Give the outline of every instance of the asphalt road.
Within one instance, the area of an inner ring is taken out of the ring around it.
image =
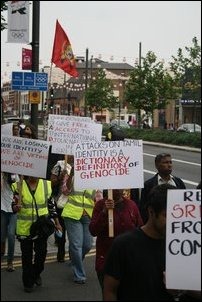
[[[86,257],[84,261],[87,276],[87,280],[86,284],[82,285],[75,284],[72,280],[72,273],[67,254],[65,263],[58,263],[56,260],[56,253],[48,253],[44,271],[41,275],[43,282],[42,287],[36,287],[32,293],[25,293],[23,289],[21,278],[22,274],[21,261],[19,256],[15,256],[15,271],[11,273],[7,272],[5,268],[5,261],[2,262],[1,273],[1,301],[102,301],[101,290],[99,286],[94,268],[95,258],[95,250],[93,249]]]

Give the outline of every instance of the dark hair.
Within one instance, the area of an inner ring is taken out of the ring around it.
[[[39,138],[37,136],[37,132],[35,126],[31,124],[26,124],[25,128],[20,132],[20,136],[22,136],[22,138],[25,134],[26,128],[30,128],[31,130],[31,137],[29,138],[35,139]]]
[[[146,210],[150,207],[154,210],[155,214],[159,214],[161,211],[166,210],[167,204],[167,190],[170,189],[176,189],[176,187],[172,185],[168,184],[160,184],[162,185],[158,185],[152,188],[148,196],[148,200],[146,204],[145,205]]]
[[[156,154],[155,160],[155,164],[161,162],[162,158],[169,157],[171,157],[171,154],[167,153],[161,153],[157,155]]]
[[[201,181],[200,181],[196,188],[197,189],[201,189]]]

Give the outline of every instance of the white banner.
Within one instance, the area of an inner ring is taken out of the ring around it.
[[[9,124],[5,124],[1,125],[1,135],[7,135],[12,136],[13,134],[13,123],[7,123]]]
[[[189,190],[168,190],[167,204],[166,241],[166,286],[168,289],[191,290],[201,290],[201,190],[191,189]]]
[[[41,140],[30,139],[12,136],[5,136],[1,135],[1,171],[5,172],[14,173],[22,175],[31,176],[42,178],[46,178],[47,163],[48,159],[49,147],[49,143],[45,141]]]
[[[8,29],[7,42],[12,43],[28,43],[29,41],[29,1],[8,1]]]
[[[143,188],[143,147],[142,140],[128,140],[126,141],[112,141],[92,142],[76,144],[74,146],[74,170],[75,174],[74,181],[74,186],[76,190],[91,189],[118,189]]]
[[[65,116],[55,115],[49,115],[48,126],[47,141],[49,141],[52,146],[51,153],[65,154],[72,155],[73,151],[72,149],[75,143],[90,141],[101,141],[102,131],[102,125],[94,123],[90,118],[86,118],[73,116]]]

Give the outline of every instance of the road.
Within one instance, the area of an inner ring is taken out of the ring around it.
[[[41,287],[36,287],[32,293],[25,293],[23,290],[21,278],[22,274],[22,271],[19,258],[16,258],[15,263],[19,262],[19,265],[15,264],[16,268],[15,272],[10,273],[5,270],[4,265],[1,271],[1,301],[102,301],[101,290],[98,283],[96,274],[94,268],[95,256],[95,252],[93,249],[87,256],[84,262],[86,270],[87,276],[87,280],[86,284],[82,285],[75,284],[72,280],[72,273],[69,264],[68,260],[64,263],[57,263],[55,255],[49,254],[45,265],[45,269],[41,276],[42,276],[43,283]]]

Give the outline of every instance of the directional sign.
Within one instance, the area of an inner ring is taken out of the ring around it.
[[[48,89],[48,75],[47,73],[31,72],[12,72],[12,90],[18,90],[16,91],[26,90],[31,91],[29,90],[40,91],[47,91]]]

